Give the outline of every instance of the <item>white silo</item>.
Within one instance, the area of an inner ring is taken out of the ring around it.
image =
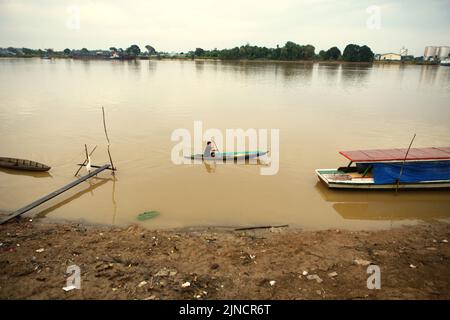
[[[450,53],[450,47],[446,46],[443,46],[439,47],[439,50],[437,54],[440,60],[444,60],[448,58]]]
[[[424,60],[434,60],[436,56],[437,48],[438,47],[432,46],[427,46],[426,48],[425,46],[424,56]]]

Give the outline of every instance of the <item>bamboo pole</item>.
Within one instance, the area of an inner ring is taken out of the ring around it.
[[[102,110],[103,120],[104,130],[108,144],[107,147],[107,151],[109,156],[111,167],[113,171],[113,175],[116,169],[114,166],[111,155],[110,150],[110,142],[107,131],[106,122],[104,107],[102,105]]]
[[[85,162],[84,160],[83,165],[79,167],[79,168],[75,174],[74,176],[78,176],[77,175],[81,169],[82,167],[83,166],[85,166],[86,165],[88,161],[88,157],[86,157]],[[91,156],[94,152],[96,150],[97,146],[95,146],[91,152],[90,151],[89,156]]]
[[[405,163],[411,147],[414,140],[416,136],[416,133],[415,133],[410,143],[404,158],[398,179],[397,178],[396,194],[398,191],[399,185],[401,176],[402,176]]]

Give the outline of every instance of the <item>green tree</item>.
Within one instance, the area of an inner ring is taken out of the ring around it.
[[[139,47],[140,46],[133,44],[135,45],[132,45],[128,48],[126,49],[126,53],[131,56],[135,57],[139,55],[141,52],[141,51]]]
[[[157,53],[156,52],[155,48],[149,45],[146,45],[145,47],[147,50],[149,55],[153,55]]]
[[[70,55],[71,54],[71,50],[69,48],[65,48],[67,49],[64,49],[63,53],[66,55]]]
[[[347,45],[342,56],[345,61],[356,62],[372,62],[374,57],[374,55],[372,51],[368,46],[364,45],[361,47],[358,45],[352,44],[348,44],[350,45]]]
[[[196,48],[194,52],[195,57],[196,56],[200,56],[199,57],[204,55],[205,54],[205,50],[201,48]]]
[[[314,58],[315,54],[315,47],[311,45],[307,44],[309,45],[303,46],[301,47],[302,51],[302,56],[300,57],[301,59],[310,60]]]
[[[282,49],[281,52],[281,59],[286,60],[295,60],[300,58],[303,53],[301,47],[297,44],[293,42],[289,41],[288,41]]]
[[[27,48],[22,48],[23,53],[26,55],[31,55],[36,54],[36,50],[31,49]]]
[[[359,61],[359,56],[360,46],[359,46],[355,44],[348,44],[345,48],[342,56],[344,61],[352,62],[356,62]]]
[[[328,58],[327,59],[327,55],[326,51],[322,50],[320,50],[318,55],[319,59],[323,60],[327,60]]]
[[[109,50],[113,52],[117,52],[118,51],[116,47],[110,47]]]
[[[370,48],[368,46],[364,45],[361,47],[360,48],[359,57],[359,61],[368,62],[372,62],[374,58],[374,54]]]
[[[326,51],[326,59],[329,60],[338,60],[341,56],[341,51],[336,47],[332,47]]]

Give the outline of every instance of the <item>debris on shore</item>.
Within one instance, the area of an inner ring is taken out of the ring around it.
[[[71,223],[59,224],[21,218],[0,227],[0,299],[143,299],[147,300],[170,299],[342,299],[444,299],[450,299],[450,247],[446,240],[450,235],[450,226],[443,222],[431,222],[405,227],[374,231],[350,231],[343,230],[305,231],[287,228],[281,233],[275,233],[267,229],[235,232],[212,228],[189,230],[150,230],[134,225],[127,228],[94,226]],[[65,272],[69,265],[79,266],[81,273],[81,289],[62,291],[66,284]],[[378,265],[381,273],[381,290],[367,289],[367,269],[371,264]]]

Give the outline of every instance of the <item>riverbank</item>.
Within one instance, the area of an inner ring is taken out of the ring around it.
[[[270,63],[293,64],[313,64],[318,63],[318,64],[341,65],[367,65],[376,64],[385,65],[389,64],[398,65],[420,65],[439,66],[439,62],[423,61],[401,61],[375,60],[371,62],[354,62],[338,60],[281,60],[259,59],[230,59],[204,58],[176,57],[143,57],[120,59],[111,59],[110,57],[94,56],[80,56],[76,57],[66,56],[56,56],[46,59],[63,59],[86,60],[84,61],[95,60],[120,61],[147,60],[154,61],[167,60],[190,61],[220,62],[230,62],[253,63]],[[19,56],[17,57],[12,56],[8,57],[0,57],[7,59],[14,58],[18,59],[23,58],[43,58],[38,56]]]
[[[207,228],[183,230],[149,230],[134,226],[127,228],[107,227],[65,223],[59,224],[22,219],[0,226],[0,299],[7,299],[450,299],[450,249],[449,245],[450,225],[436,222],[388,230],[351,232],[342,230],[308,231],[287,228],[241,231]],[[74,264],[81,268],[81,289],[66,292],[62,288],[66,285],[65,274],[67,267]],[[377,264],[381,270],[381,290],[368,290],[366,284],[368,263]]]

